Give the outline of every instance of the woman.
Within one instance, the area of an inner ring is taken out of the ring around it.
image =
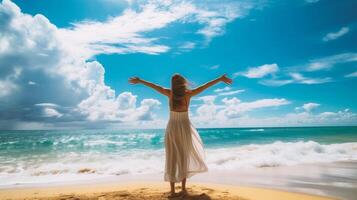
[[[188,89],[188,82],[184,77],[178,74],[172,75],[171,84],[171,89],[164,88],[155,84],[148,82],[137,77],[130,78],[129,81],[132,84],[136,84],[141,83],[155,90],[169,98],[170,114],[170,118],[166,128],[165,139],[166,162],[165,163],[165,173],[164,180],[170,182],[171,190],[170,198],[172,197],[186,194],[186,179],[197,173],[203,172],[207,171],[207,167],[204,161],[204,151],[201,139],[196,129],[192,125],[189,119],[188,110],[191,97],[199,94],[208,88],[222,81],[227,84],[231,84],[232,80],[225,75],[224,75],[192,90]],[[175,191],[175,182],[182,182],[182,191],[176,195]]]

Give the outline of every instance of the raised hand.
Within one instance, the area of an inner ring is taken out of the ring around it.
[[[225,75],[227,74],[225,74],[221,76],[220,79],[222,81],[227,84],[231,84],[232,83],[232,79],[229,78]]]
[[[129,78],[129,83],[132,84],[136,84],[140,83],[144,85],[145,86],[149,87],[166,96],[169,96],[170,94],[170,90],[162,87],[158,85],[147,81],[139,78],[140,77],[133,77]]]
[[[136,84],[140,83],[140,78],[138,77],[132,77],[129,79],[129,83],[132,84]]]

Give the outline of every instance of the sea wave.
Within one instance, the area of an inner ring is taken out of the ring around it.
[[[312,141],[302,142],[304,141],[294,142],[284,142],[278,141],[270,144],[256,144],[246,145],[239,147],[229,148],[209,149],[207,150],[208,162],[211,168],[218,169],[232,169],[252,167],[268,167],[287,166],[308,163],[316,163],[329,162],[344,161],[357,160],[357,143],[324,144],[322,144]]]
[[[245,131],[254,132],[262,132],[266,130],[261,128],[259,129],[249,129]]]
[[[27,136],[26,140],[14,137],[13,140],[1,141],[0,139],[0,150],[6,150],[18,153],[19,154],[27,154],[31,151],[37,151],[36,154],[39,151],[44,151],[44,152],[56,150],[61,150],[76,151],[80,150],[87,151],[91,151],[91,148],[97,148],[110,147],[114,150],[119,150],[138,147],[139,146],[148,148],[152,148],[153,145],[159,145],[163,143],[163,135],[160,133],[131,133],[127,134],[107,134],[89,135],[85,134],[73,135],[65,135],[61,136],[55,135],[44,135],[36,137],[37,136],[31,137]]]
[[[110,176],[120,176],[126,174],[142,174],[153,173],[162,174],[164,169],[164,149],[130,149],[118,152],[100,152],[96,151],[86,152],[68,152],[56,153],[50,152],[44,155],[13,158],[7,158],[0,155],[0,180],[4,180],[0,184],[7,185],[23,183],[58,181],[91,179],[99,177]],[[357,143],[323,144],[313,141],[283,142],[278,141],[268,144],[253,144],[240,146],[230,147],[210,148],[206,149],[206,157],[207,164],[210,170],[235,170],[245,168],[255,168],[287,166],[308,163],[316,163],[357,160]],[[97,141],[97,143],[91,145],[99,145],[109,141]]]

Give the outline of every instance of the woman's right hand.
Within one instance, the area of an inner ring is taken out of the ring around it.
[[[140,80],[138,77],[132,77],[129,79],[129,83],[133,84],[137,84],[141,81]]]
[[[231,84],[232,83],[232,79],[228,78],[225,73],[224,75],[223,75],[220,77],[221,81],[222,81],[227,84]]]

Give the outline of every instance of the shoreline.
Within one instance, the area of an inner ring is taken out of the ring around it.
[[[125,183],[94,183],[54,186],[45,186],[21,188],[14,188],[0,189],[0,199],[52,199],[56,200],[63,199],[110,199],[112,198],[134,200],[139,199],[157,200],[162,199],[168,199],[169,184],[165,182],[151,181],[130,181]],[[192,182],[187,185],[189,196],[185,198],[171,198],[174,199],[195,199],[199,200],[212,199],[243,200],[298,200],[302,199],[307,200],[331,200],[336,198],[293,192],[289,192],[281,190],[256,187],[250,187],[237,185],[205,183],[197,182]]]
[[[289,193],[295,193],[313,196],[325,197],[329,199],[341,199],[352,200],[357,194],[355,190],[357,183],[350,175],[354,174],[354,170],[357,165],[357,161],[351,161],[349,162],[341,162],[299,165],[293,166],[267,167],[251,169],[229,170],[219,171],[211,170],[206,173],[197,174],[188,180],[188,187],[195,184],[212,185],[220,185],[225,187],[254,188],[265,190],[271,190]],[[45,190],[51,190],[51,188],[69,188],[94,187],[102,187],[104,191],[97,191],[102,192],[108,191],[101,186],[111,186],[115,185],[119,187],[123,186],[136,185],[142,183],[152,183],[166,189],[166,191],[161,190],[162,193],[169,191],[168,183],[163,181],[162,173],[152,173],[150,174],[126,174],[117,176],[105,177],[89,178],[81,180],[70,180],[62,181],[53,176],[51,181],[39,183],[17,183],[10,185],[4,185],[0,186],[0,199],[7,199],[6,193],[11,196],[11,192],[27,191],[28,196],[30,191]],[[65,189],[63,193],[70,193]]]

